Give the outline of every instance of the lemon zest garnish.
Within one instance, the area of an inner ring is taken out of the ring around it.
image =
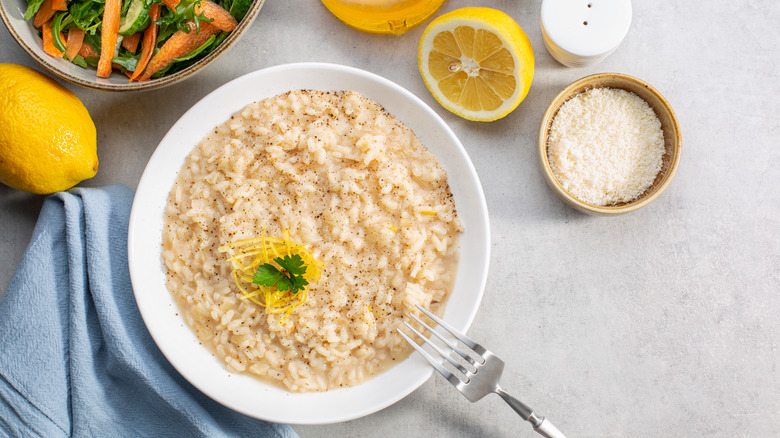
[[[287,249],[287,254],[288,256],[291,255],[290,243],[288,230],[285,229],[283,232],[283,237],[285,240],[286,245]]]
[[[422,210],[419,212],[423,215],[426,215],[433,216],[437,215],[437,212],[433,211],[426,210]]]
[[[397,232],[397,228],[393,225],[389,226],[386,228],[393,232]]]
[[[286,252],[287,256],[299,255],[307,268],[303,276],[310,284],[319,281],[324,263],[314,258],[310,250],[303,245],[294,242],[290,239],[288,230],[284,230],[282,238],[267,236],[265,226],[260,237],[240,240],[219,247],[217,251],[230,254],[228,260],[234,268],[231,275],[236,286],[241,294],[241,299],[247,299],[260,306],[264,306],[269,313],[285,313],[284,322],[293,310],[304,303],[308,297],[308,288],[306,287],[296,293],[289,291],[280,291],[274,287],[253,284],[254,272],[259,265],[272,262],[272,258],[280,257],[280,252]]]

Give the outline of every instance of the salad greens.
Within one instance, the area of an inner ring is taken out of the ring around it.
[[[178,41],[184,38],[180,35],[176,41],[178,47],[166,49],[163,59],[152,63],[155,71],[149,74],[149,68],[140,79],[155,78],[181,70],[207,55],[223,42],[237,22],[246,14],[253,0],[121,0],[120,28],[116,46],[108,49],[114,53],[110,60],[114,69],[129,75],[139,66],[143,71],[150,57],[154,57],[171,37],[178,32],[191,33],[200,33],[202,24],[214,22],[213,9],[221,9],[216,16],[225,15],[233,23],[232,27],[222,27],[217,23],[213,24],[219,29],[212,29],[211,35],[202,45],[200,40],[194,48]],[[83,42],[69,51],[71,62],[82,67],[96,66],[105,48],[101,47],[101,31],[106,0],[27,0],[28,5],[25,15],[26,21],[35,17],[34,23],[36,27],[40,26],[41,32],[51,31],[53,48],[44,46],[44,50],[51,55],[69,58],[65,53],[68,47],[67,37],[71,28],[84,30]],[[122,44],[123,39],[135,34],[134,41],[146,36],[144,31],[151,26],[156,26],[156,40],[148,42],[147,54],[140,48],[141,44]],[[149,12],[153,4],[160,4],[159,18],[152,23]],[[147,56],[141,63],[141,56]]]
[[[68,11],[73,21],[75,27],[85,30],[86,34],[94,37],[101,24],[102,17],[105,4],[105,0],[72,0],[69,6]],[[96,38],[98,45],[92,47],[99,51],[99,38]],[[29,7],[28,12],[29,15]]]

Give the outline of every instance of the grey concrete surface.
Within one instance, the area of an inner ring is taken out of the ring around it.
[[[134,189],[149,158],[168,128],[195,102],[229,80],[263,67],[298,61],[321,61],[350,65],[383,75],[418,95],[446,120],[466,147],[481,178],[488,203],[492,232],[492,256],[486,293],[470,332],[508,362],[503,386],[553,420],[569,437],[780,436],[780,107],[780,3],[775,0],[712,1],[634,0],[633,23],[624,44],[603,63],[578,70],[558,65],[545,50],[539,26],[540,1],[489,0],[478,2],[447,0],[440,13],[477,3],[506,11],[526,30],[535,49],[536,73],[529,95],[516,111],[500,121],[483,124],[463,120],[441,108],[426,89],[417,70],[416,49],[423,27],[397,37],[366,35],[346,27],[315,0],[268,0],[247,35],[217,62],[190,80],[161,90],[123,94],[94,91],[65,84],[84,101],[98,128],[100,171],[85,187],[122,183]],[[563,204],[545,185],[535,156],[539,125],[547,105],[563,87],[582,76],[599,72],[622,72],[647,80],[671,101],[683,129],[683,157],[676,178],[666,192],[649,207],[616,218],[586,217]],[[471,405],[438,376],[397,404],[360,420],[325,426],[295,426],[301,437],[533,437],[532,430],[495,396]],[[42,198],[1,187],[0,192],[0,290],[4,291],[31,235]],[[38,68],[4,29],[0,29],[0,60]]]

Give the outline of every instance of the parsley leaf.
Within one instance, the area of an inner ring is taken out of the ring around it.
[[[288,272],[296,276],[301,275],[305,273],[307,269],[304,265],[304,263],[300,255],[296,254],[292,256],[285,256],[282,258],[278,258],[274,259],[278,264]]]
[[[294,294],[303,289],[309,283],[303,276],[307,269],[300,255],[296,254],[291,256],[278,257],[272,260],[282,268],[281,271],[272,264],[268,263],[258,266],[253,278],[253,283],[270,287],[275,287],[280,291],[289,291]]]
[[[274,266],[268,263],[258,266],[253,278],[253,283],[271,287],[276,286],[280,281],[284,282],[286,280],[289,282],[288,278],[283,274]]]

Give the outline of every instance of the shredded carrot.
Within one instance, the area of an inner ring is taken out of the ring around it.
[[[163,4],[164,4],[171,10],[175,10],[177,5],[180,3],[180,0],[162,0]]]
[[[165,67],[172,62],[175,58],[183,56],[198,48],[203,44],[211,37],[219,33],[221,29],[206,23],[200,23],[200,31],[198,32],[194,21],[187,21],[191,32],[176,31],[163,45],[159,50],[151,59],[140,79],[141,81],[150,79],[152,75]]]
[[[121,9],[121,0],[106,0],[101,27],[101,52],[97,69],[97,77],[108,78],[111,73],[112,61],[117,43]]]
[[[229,32],[235,29],[238,23],[234,17],[226,10],[217,4],[209,0],[201,0],[199,4],[196,3],[194,10],[195,14],[199,15],[203,14],[206,18],[214,20],[210,24],[218,28],[222,31]]]
[[[65,55],[69,60],[73,60],[75,56],[77,56],[81,50],[83,43],[85,33],[84,29],[76,28],[75,27],[68,30],[66,48]]]
[[[122,41],[122,47],[123,47],[132,53],[135,53],[136,51],[142,35],[142,32],[138,32],[126,37]]]
[[[52,8],[52,4],[53,0],[44,0],[35,16],[33,21],[33,25],[36,29],[41,27],[50,21],[56,11]]]
[[[78,55],[83,56],[81,57],[88,58],[92,57],[94,58],[99,57],[99,54],[96,49],[91,46],[90,44],[86,43],[82,43],[81,47],[78,53]]]
[[[319,280],[324,263],[314,258],[313,254],[303,245],[294,242],[290,239],[288,231],[284,230],[282,238],[267,236],[263,227],[261,237],[242,240],[218,247],[219,252],[230,254],[229,260],[233,267],[232,277],[243,299],[247,299],[259,305],[264,306],[269,313],[285,313],[285,320],[293,310],[305,302],[309,296],[307,287],[296,293],[289,291],[280,291],[274,287],[258,285],[253,283],[253,278],[257,267],[266,263],[270,263],[276,257],[281,257],[280,252],[287,256],[294,255],[299,255],[307,268],[303,276],[310,284]]]
[[[64,52],[60,51],[55,45],[54,47],[53,39],[52,28],[49,23],[43,26],[42,30],[43,48],[46,53],[52,56],[60,58],[63,56]],[[64,35],[60,32],[60,38],[64,40]]]
[[[67,0],[52,0],[52,9],[56,11],[64,11],[68,10],[67,4]]]
[[[153,4],[150,9],[151,23],[149,27],[144,31],[142,45],[141,53],[134,72],[130,75],[129,80],[131,82],[139,76],[144,70],[152,56],[156,43],[158,29],[158,25],[154,23],[159,19],[161,6],[158,4]]]

